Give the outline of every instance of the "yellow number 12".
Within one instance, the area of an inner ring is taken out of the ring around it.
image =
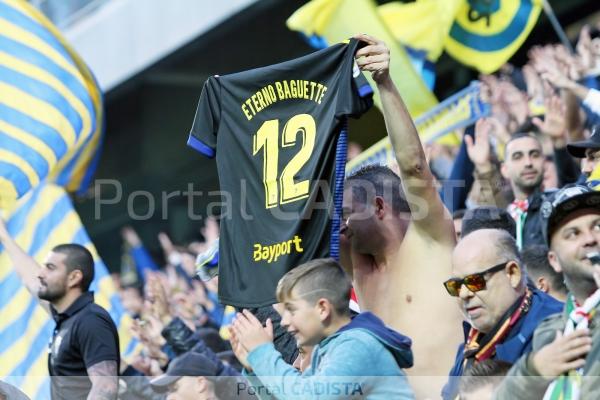
[[[263,170],[263,183],[265,188],[266,208],[271,208],[278,205],[293,202],[308,197],[309,191],[309,180],[303,180],[295,183],[294,177],[308,160],[314,148],[316,133],[316,124],[314,118],[308,114],[299,114],[292,117],[284,126],[281,147],[289,147],[295,145],[299,134],[302,138],[302,145],[300,149],[284,168],[278,180],[278,168],[279,146],[278,142],[279,130],[279,120],[269,120],[264,122],[253,137],[253,155],[256,155],[264,147]]]

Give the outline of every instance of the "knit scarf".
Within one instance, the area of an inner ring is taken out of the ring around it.
[[[528,312],[531,304],[532,296],[532,292],[526,288],[526,293],[518,300],[511,307],[500,320],[500,321],[488,334],[483,334],[474,328],[470,330],[463,354],[464,359],[463,366],[463,374],[476,362],[484,361],[494,356],[496,351],[496,346],[500,343],[502,343],[512,328],[519,320],[522,316]]]
[[[588,328],[589,324],[595,313],[595,308],[600,302],[600,288],[585,300],[583,306],[579,305],[572,295],[569,296],[566,303],[566,314],[568,314],[568,319],[564,331],[564,335],[568,335],[577,329],[583,329]],[[583,368],[576,370],[571,370],[554,380],[550,385],[544,395],[544,400],[576,400],[580,398],[580,392],[583,373]]]

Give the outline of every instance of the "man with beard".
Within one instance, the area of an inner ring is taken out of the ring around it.
[[[62,244],[54,247],[41,266],[21,248],[10,235],[3,221],[0,218],[0,242],[15,267],[16,272],[32,295],[38,297],[41,305],[50,312],[56,324],[48,351],[48,366],[51,377],[51,399],[116,399],[118,391],[119,346],[117,329],[108,312],[94,303],[93,292],[87,291],[94,277],[94,261],[90,252],[84,247],[77,244]]]
[[[368,44],[357,52],[357,64],[364,71],[371,72],[380,94],[385,122],[399,168],[400,177],[387,167],[368,166],[349,176],[345,183],[343,198],[343,219],[340,238],[340,261],[352,278],[361,311],[370,311],[379,317],[390,327],[412,338],[415,361],[413,368],[407,371],[417,398],[437,397],[455,352],[454,344],[462,340],[458,322],[461,318],[459,310],[440,284],[450,273],[450,256],[456,241],[452,218],[440,199],[417,132],[398,91],[389,74],[389,51],[384,42],[366,35],[355,36]]]
[[[541,222],[539,211],[544,195],[541,190],[544,173],[544,156],[541,143],[532,133],[519,133],[512,136],[505,146],[505,158],[501,168],[502,175],[509,181],[515,199],[508,207],[509,212],[516,222],[517,244],[521,249],[534,244],[544,244]]]
[[[600,373],[600,326],[597,321],[600,310],[600,292],[599,286],[600,256],[600,193],[592,190],[585,186],[576,185],[563,188],[542,205],[542,214],[545,219],[545,236],[550,249],[548,255],[550,263],[555,270],[563,273],[569,293],[563,312],[542,322],[535,331],[532,351],[519,359],[508,374],[508,378],[500,387],[496,395],[498,399],[517,398],[571,399],[587,399],[600,398],[600,387],[598,380]]]

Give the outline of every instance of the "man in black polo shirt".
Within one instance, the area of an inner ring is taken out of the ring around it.
[[[0,218],[0,243],[11,259],[19,276],[29,291],[39,299],[41,305],[50,312],[57,325],[49,344],[48,368],[52,379],[51,391],[52,399],[116,399],[118,391],[119,345],[117,329],[108,312],[94,303],[93,293],[88,291],[90,285],[94,277],[94,259],[86,248],[77,244],[61,244],[52,249],[42,266],[22,250],[7,231],[4,223]]]

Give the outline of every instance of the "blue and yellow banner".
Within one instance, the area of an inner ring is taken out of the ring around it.
[[[492,73],[502,66],[517,51],[531,31],[537,20],[542,9],[542,0],[463,0],[463,4],[457,12],[455,21],[451,28],[445,44],[446,51],[454,58],[463,64],[471,66],[484,73]]]
[[[488,116],[490,112],[490,106],[482,101],[480,94],[480,85],[479,81],[473,81],[468,87],[453,95],[425,113],[415,119],[415,125],[424,143],[431,143],[448,134],[473,124],[479,119]],[[371,164],[389,165],[395,163],[395,156],[389,139],[387,136],[347,163],[346,173],[350,174],[364,166]]]
[[[80,192],[86,189],[91,179],[99,156],[103,127],[103,110],[101,93],[92,74],[85,64],[66,42],[60,33],[42,13],[24,0],[0,0],[0,209],[10,208],[16,200],[45,180],[57,183],[71,191]]]
[[[77,243],[83,245],[90,250],[95,260],[95,278],[91,287],[95,294],[95,301],[109,312],[119,329],[121,355],[126,358],[137,349],[137,341],[130,335],[131,318],[124,310],[107,269],[90,240],[64,188],[50,184],[42,184],[19,200],[15,209],[7,217],[6,223],[8,231],[21,247],[38,262],[42,262],[50,250],[56,245],[63,243]],[[20,388],[33,399],[49,399],[49,382],[47,365],[47,347],[55,324],[48,314],[22,284],[7,254],[0,248],[0,361],[0,378]]]

